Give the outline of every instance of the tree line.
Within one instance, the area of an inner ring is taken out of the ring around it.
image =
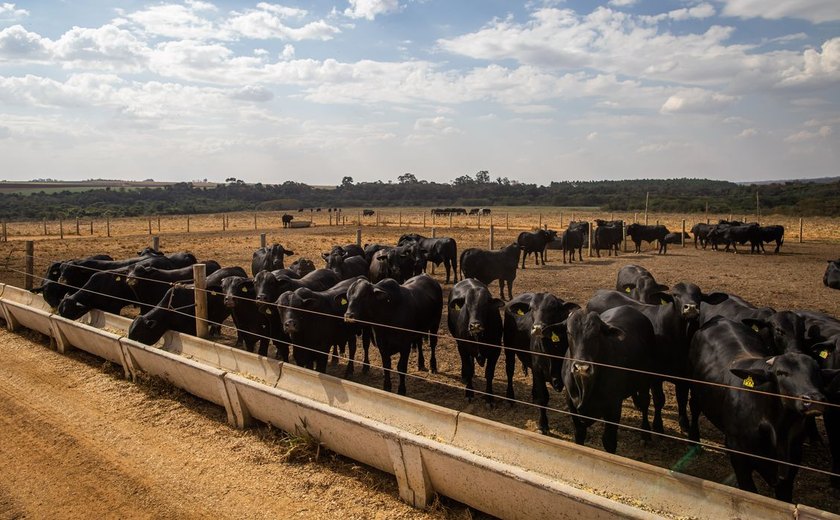
[[[601,181],[559,181],[544,185],[522,183],[504,178],[492,179],[486,170],[472,175],[464,175],[448,183],[418,180],[411,172],[398,176],[397,181],[355,182],[348,176],[335,188],[316,187],[292,181],[275,184],[247,184],[234,178],[214,187],[197,187],[190,183],[178,183],[156,188],[111,188],[90,190],[0,194],[0,219],[15,220],[215,213],[219,212],[296,210],[300,208],[417,206],[422,207],[456,206],[473,207],[539,205],[565,207],[597,207],[606,211],[642,211],[649,193],[649,210],[655,212],[702,212],[707,208],[714,213],[750,214],[755,210],[757,192],[762,213],[808,216],[840,216],[840,180],[818,183],[794,181],[769,184],[751,185],[704,179],[664,179]]]

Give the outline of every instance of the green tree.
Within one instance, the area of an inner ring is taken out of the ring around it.
[[[489,171],[485,170],[481,170],[475,174],[475,179],[477,183],[490,183],[491,181]]]
[[[411,173],[405,173],[402,175],[398,176],[398,180],[400,184],[414,184],[419,183],[415,175]]]

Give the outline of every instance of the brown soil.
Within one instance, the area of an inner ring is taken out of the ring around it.
[[[7,481],[9,472],[0,470],[0,504],[10,503],[9,511],[33,511],[32,507],[66,507],[69,514],[88,512],[93,506],[85,499],[70,500],[80,474],[90,475],[88,494],[112,494],[112,509],[123,503],[129,512],[149,511],[150,516],[180,516],[195,511],[252,516],[307,508],[303,515],[343,514],[353,517],[417,515],[398,501],[393,478],[365,470],[360,478],[351,462],[281,463],[283,449],[267,429],[239,432],[224,425],[223,411],[180,393],[168,391],[164,397],[142,385],[136,387],[119,379],[115,371],[99,371],[99,362],[77,355],[68,359],[38,347],[32,354],[32,368],[59,364],[60,382],[79,371],[87,373],[74,384],[79,394],[65,400],[63,386],[43,401],[53,410],[79,418],[80,425],[92,424],[91,429],[74,430],[72,447],[101,444],[100,459],[115,439],[152,439],[137,450],[113,448],[107,465],[97,462],[66,464],[78,454],[49,462],[51,487],[31,485],[32,495],[16,491],[20,483]],[[548,266],[534,268],[532,257],[518,273],[513,292],[550,291],[567,300],[583,303],[596,289],[614,287],[617,269],[630,262],[646,266],[662,284],[692,281],[708,292],[719,290],[738,294],[754,303],[782,309],[805,308],[839,314],[840,294],[821,285],[826,259],[840,256],[840,221],[820,220],[821,240],[798,244],[792,223],[780,255],[727,254],[672,246],[665,257],[652,252],[588,259],[580,263],[562,265],[558,252],[551,251]],[[189,250],[202,259],[215,259],[223,265],[240,265],[250,271],[251,252],[259,245],[259,232],[267,232],[269,242],[280,242],[300,255],[315,260],[332,244],[353,243],[356,227],[319,227],[293,230],[265,229],[254,231],[248,215],[232,216],[233,226],[229,231],[165,232],[160,241],[165,251]],[[409,365],[408,396],[536,431],[537,410],[525,404],[486,407],[480,399],[467,404],[460,381],[460,362],[451,340],[443,339],[438,347],[439,374],[418,373],[414,360]],[[711,449],[698,456],[689,455],[690,447],[680,440],[656,439],[645,446],[634,431],[621,431],[617,454],[720,482],[734,483],[727,457]],[[147,234],[123,235],[110,238],[98,236],[36,242],[36,273],[43,273],[49,261],[106,252],[116,257],[130,256],[150,242]],[[840,513],[840,494],[828,487],[827,476],[801,470],[794,493],[796,501]],[[34,411],[50,375],[41,374],[21,380],[20,367],[4,362],[0,389],[5,393],[7,381],[20,381],[20,396]],[[37,461],[48,453],[40,443],[56,447],[64,437],[49,439],[65,425],[45,424],[40,431],[46,440],[28,439],[18,445],[22,468],[39,468]],[[0,244],[0,258],[9,258],[8,271],[0,273],[0,281],[22,286],[22,241]],[[553,435],[570,440],[572,428],[563,396],[552,392],[549,417]],[[487,247],[488,230],[470,229],[438,229],[437,236],[455,236],[460,248]],[[362,242],[393,243],[402,232],[424,232],[423,228],[366,227]],[[824,446],[807,446],[804,465],[830,470],[830,456]],[[664,414],[666,434],[681,438],[672,397]],[[515,385],[518,400],[530,401],[530,380],[517,369]],[[356,372],[354,380],[380,388],[383,374],[375,368],[367,375]],[[519,230],[505,230],[497,218],[496,247],[514,241]],[[723,439],[708,422],[702,424],[703,439],[721,443]],[[142,489],[119,475],[126,467],[141,474]],[[638,416],[628,401],[622,423],[638,427]],[[591,427],[587,444],[600,449],[600,427]],[[276,493],[264,494],[262,472],[271,474]],[[210,229],[216,220],[192,219],[190,229]],[[201,494],[204,501],[183,501],[177,493],[188,485],[190,496]],[[495,391],[503,395],[504,368],[497,367]],[[99,393],[87,387],[87,382],[105,377]],[[451,505],[449,510],[435,514],[475,514]],[[527,219],[511,215],[511,226],[525,227]],[[121,223],[125,230],[143,228],[145,222]],[[21,469],[13,473],[23,481],[37,481]],[[343,376],[344,364],[327,369],[332,375]],[[41,497],[45,489],[57,489],[56,498]],[[377,351],[371,350],[372,365],[381,366]],[[5,425],[0,436],[18,430]],[[340,500],[331,492],[338,487],[344,494]],[[476,376],[476,388],[483,388],[483,378]],[[206,454],[196,467],[195,453]],[[438,268],[435,277],[442,282],[443,268]],[[122,418],[122,406],[132,411]],[[440,333],[447,333],[444,316]],[[102,416],[86,417],[101,409]],[[95,395],[94,405],[84,401]],[[668,223],[681,221],[670,215]],[[224,341],[232,344],[230,331]]]

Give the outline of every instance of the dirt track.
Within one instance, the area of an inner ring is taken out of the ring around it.
[[[0,506],[0,518],[343,518],[428,518],[469,517],[462,505],[451,509],[440,506],[430,513],[419,512],[400,502],[393,478],[329,454],[314,462],[312,449],[303,448],[287,457],[292,446],[280,432],[262,427],[241,432],[226,425],[223,410],[151,379],[134,384],[121,378],[121,369],[78,351],[66,357],[48,349],[45,339],[36,333],[14,334],[0,328]]]
[[[115,481],[115,499],[133,513],[144,511],[142,504],[158,511],[159,516],[182,515],[178,491],[185,486],[193,497],[191,482],[200,482],[205,494],[193,509],[214,504],[208,511],[224,516],[237,514],[236,506],[225,510],[226,504],[262,505],[253,512],[299,511],[288,507],[303,506],[300,497],[315,496],[318,500],[303,515],[369,517],[386,511],[388,517],[418,515],[398,502],[393,478],[379,475],[358,477],[350,464],[278,464],[283,448],[263,429],[241,433],[224,425],[223,411],[177,392],[146,385],[135,391],[110,369],[98,405],[79,406],[80,398],[48,398],[53,408],[78,418],[79,424],[103,423],[89,432],[79,430],[72,446],[110,446],[107,421],[125,425],[130,446],[137,430],[156,440],[124,451],[112,462],[112,478],[94,478],[90,483]],[[821,286],[826,259],[840,256],[840,227],[833,221],[825,225],[828,241],[799,244],[790,236],[779,255],[726,254],[672,246],[667,256],[623,254],[619,257],[585,258],[582,264],[563,265],[557,252],[551,252],[548,266],[533,268],[533,257],[514,282],[514,294],[527,291],[551,291],[566,300],[584,303],[596,289],[614,287],[616,270],[628,262],[647,267],[660,282],[671,285],[679,281],[692,281],[708,292],[718,289],[740,295],[756,304],[782,309],[805,308],[840,314],[840,293]],[[408,396],[536,431],[536,411],[528,406],[486,408],[479,400],[466,404],[459,376],[460,362],[451,341],[445,339],[438,347],[440,374],[419,373],[413,358],[409,364]],[[636,433],[621,431],[617,454],[720,482],[733,483],[728,458],[713,451],[688,459],[689,446],[677,440],[659,439],[644,446]],[[250,256],[259,240],[258,232],[244,231],[177,233],[163,236],[162,245],[165,251],[186,250],[195,252],[201,261],[212,257],[224,265],[250,266]],[[94,237],[36,243],[36,273],[43,273],[49,260],[106,252],[123,259],[148,244],[148,234],[110,238]],[[101,363],[77,354],[69,360],[38,347],[30,363],[34,367],[43,355],[66,367],[19,383],[24,397],[46,392],[41,387],[57,375],[77,382],[68,385],[86,397]],[[298,255],[314,259],[331,244],[353,242],[356,228],[320,227],[269,232],[269,240],[293,247]],[[794,494],[796,501],[840,513],[840,493],[827,487],[827,476],[801,471]],[[440,230],[437,236],[455,236],[460,247],[487,247],[487,230]],[[364,243],[393,243],[401,233],[422,229],[364,228]],[[570,440],[571,420],[558,411],[548,412],[552,435]],[[806,447],[804,465],[828,469],[830,459],[824,447]],[[148,457],[153,469],[135,479],[115,478],[121,470],[139,465],[134,455]],[[0,503],[27,496],[22,492],[9,493],[7,468],[0,465]],[[74,489],[72,466],[41,482],[60,483],[60,489]],[[19,271],[21,242],[0,245],[1,256],[13,258],[10,265]],[[518,398],[529,402],[531,381],[517,370],[515,385]],[[666,433],[684,438],[676,424],[672,397],[664,417]],[[375,369],[365,376],[357,371],[355,381],[381,387],[381,372]],[[628,401],[621,423],[636,426],[639,420]],[[714,428],[703,422],[702,438],[717,442],[723,441]],[[118,406],[128,407],[139,420],[114,419]],[[565,398],[552,391],[549,406],[565,411]],[[518,232],[496,232],[496,246],[512,241]],[[7,270],[0,281],[22,285],[20,273]],[[600,428],[592,427],[587,444],[600,449]],[[200,469],[186,464],[198,453],[207,453]],[[496,367],[496,394],[503,392],[503,368]],[[75,379],[63,374],[73,374],[82,361],[81,370],[91,370],[87,378]],[[0,390],[5,391],[5,372],[13,371],[4,360],[0,373]],[[156,445],[179,454],[143,454]],[[42,493],[45,486],[35,486],[26,507]],[[344,365],[328,368],[329,373],[342,377]],[[381,366],[377,351],[370,350],[373,366]],[[75,503],[85,511],[88,504],[82,495]],[[31,443],[22,444],[20,457],[24,459]],[[58,497],[53,505],[60,507],[68,498]],[[464,514],[463,505],[448,514]],[[483,388],[482,377],[476,377],[476,388]],[[360,509],[340,511],[356,503]],[[58,425],[45,431],[65,431]],[[0,442],[9,429],[0,429]],[[440,267],[435,278],[443,281]],[[440,332],[447,331],[444,317]],[[298,497],[283,503],[284,496]],[[365,487],[370,484],[386,494]],[[7,339],[0,336],[0,349]],[[764,495],[768,492],[757,479]],[[181,445],[172,439],[186,439]]]

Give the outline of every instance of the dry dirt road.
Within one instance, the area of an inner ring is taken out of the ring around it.
[[[223,410],[152,379],[133,383],[122,378],[120,369],[79,351],[65,356],[48,349],[48,341],[35,332],[11,333],[2,328],[0,336],[0,519],[37,518],[342,518],[472,518],[478,515],[459,504],[439,504],[429,513],[414,510],[400,501],[393,478],[333,455],[321,453],[317,461],[315,449],[265,426],[243,431],[227,426]]]

